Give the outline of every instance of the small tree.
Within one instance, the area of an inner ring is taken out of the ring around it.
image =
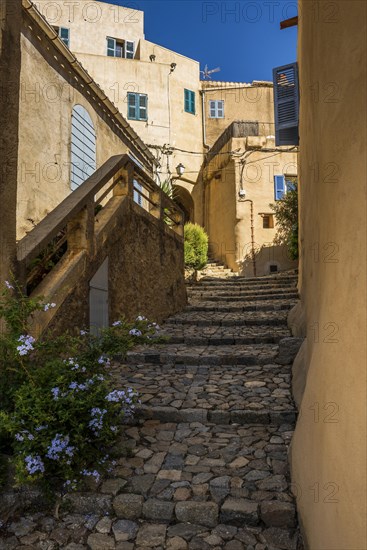
[[[207,264],[208,256],[208,237],[203,228],[197,224],[187,223],[184,228],[184,241],[185,263],[186,267],[195,269],[196,270],[202,269]]]
[[[296,178],[292,178],[291,183],[291,188],[284,194],[283,198],[272,204],[270,206],[274,213],[277,225],[277,232],[274,241],[277,244],[283,244],[287,245],[291,259],[295,260],[299,258],[298,243],[298,190]]]

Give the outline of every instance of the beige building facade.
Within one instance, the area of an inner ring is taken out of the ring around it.
[[[351,2],[340,0],[333,2],[332,18],[327,14],[323,2],[312,3],[302,0],[299,4],[299,18],[300,140],[300,288],[301,302],[290,318],[295,333],[305,335],[306,339],[294,364],[293,382],[295,398],[301,410],[291,448],[291,460],[294,491],[297,496],[298,510],[308,548],[314,550],[363,550],[367,548],[366,527],[366,443],[367,439],[366,378],[366,228],[366,35],[367,6],[364,1]]]

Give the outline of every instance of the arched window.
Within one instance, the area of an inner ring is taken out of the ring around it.
[[[80,105],[76,105],[73,109],[72,116],[71,143],[71,189],[75,190],[90,176],[96,171],[96,134],[92,120],[85,108]]]

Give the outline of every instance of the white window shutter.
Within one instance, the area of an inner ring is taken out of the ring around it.
[[[275,121],[275,134],[276,138],[275,142],[276,146],[295,145],[299,145],[299,92],[298,69],[297,62],[273,69],[274,97]]]

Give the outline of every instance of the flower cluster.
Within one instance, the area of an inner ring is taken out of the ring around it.
[[[52,460],[59,460],[64,455],[71,458],[74,454],[75,447],[69,445],[70,441],[69,436],[63,436],[59,434],[56,434],[49,447],[47,452],[46,457]]]
[[[98,471],[97,470],[91,471],[85,469],[80,473],[84,476],[87,476],[94,477],[95,481],[98,483],[100,479],[100,475]]]
[[[99,434],[103,427],[103,418],[107,411],[106,409],[101,409],[98,407],[96,407],[91,410],[91,415],[92,419],[89,423],[88,425],[92,430],[95,435],[99,435]]]
[[[17,350],[20,356],[22,356],[27,355],[30,351],[34,350],[33,344],[35,343],[35,339],[32,336],[28,335],[22,335],[18,338],[18,342],[20,342],[20,346],[17,346]]]
[[[29,474],[32,475],[38,472],[43,473],[44,473],[45,469],[44,463],[43,462],[40,456],[35,456],[29,455],[25,457],[25,460],[26,468]]]
[[[56,304],[54,303],[48,303],[44,305],[44,309],[42,309],[46,312],[50,309],[52,309],[56,307]]]
[[[138,329],[134,328],[129,331],[129,335],[137,337],[141,337],[142,336],[142,332]]]

